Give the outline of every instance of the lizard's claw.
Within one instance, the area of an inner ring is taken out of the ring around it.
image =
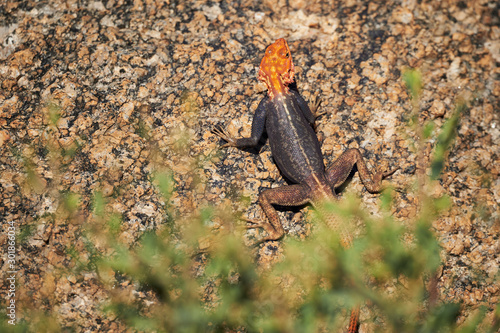
[[[230,137],[228,133],[222,128],[219,126],[212,130],[212,133],[218,136],[222,139],[228,143],[222,145],[221,147],[229,147],[234,146],[236,145],[236,141],[234,138]]]

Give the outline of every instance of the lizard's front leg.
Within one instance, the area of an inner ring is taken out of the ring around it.
[[[356,166],[360,177],[367,190],[371,193],[379,193],[382,189],[382,179],[392,174],[399,169],[399,167],[387,172],[378,172],[372,175],[367,167],[363,157],[358,149],[349,149],[342,154],[327,170],[326,173],[327,181],[333,189],[337,188],[343,184],[349,175],[355,164]]]
[[[267,231],[268,235],[257,242],[259,243],[267,241],[280,239],[284,234],[284,229],[277,212],[273,205],[290,206],[298,206],[310,202],[310,188],[306,185],[290,185],[266,190],[259,195],[259,203],[266,215],[268,221],[256,222],[252,221],[253,225],[249,226],[249,228],[256,228],[260,227]]]
[[[315,120],[326,113],[326,111],[322,112],[318,112],[321,102],[320,98],[315,98],[311,104],[310,108],[309,105],[302,97],[297,91],[291,91],[295,95],[295,99],[298,104],[300,109],[305,117],[309,123],[315,130],[316,124]]]
[[[216,128],[212,130],[212,132],[227,142],[221,147],[237,147],[242,148],[249,147],[253,147],[257,146],[258,142],[264,131],[269,98],[266,95],[262,100],[256,110],[254,116],[252,123],[251,136],[248,138],[241,138],[237,139],[232,137],[222,128]]]

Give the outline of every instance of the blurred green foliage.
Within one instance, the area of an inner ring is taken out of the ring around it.
[[[161,332],[340,332],[346,327],[350,309],[358,304],[367,304],[362,317],[369,325],[369,329],[376,332],[474,332],[486,317],[484,308],[458,328],[456,322],[461,310],[460,304],[432,304],[429,286],[441,264],[440,247],[430,227],[432,222],[452,204],[449,197],[431,198],[423,191],[416,190],[420,205],[417,216],[411,221],[403,224],[393,218],[394,192],[389,188],[380,195],[381,215],[377,217],[365,213],[360,207],[360,199],[348,195],[338,202],[328,203],[327,210],[345,225],[358,221],[366,227],[350,249],[341,248],[336,232],[328,228],[318,213],[314,218],[314,233],[302,242],[286,236],[282,241],[283,251],[278,262],[268,267],[259,266],[256,262],[257,252],[245,246],[243,232],[233,226],[241,217],[220,208],[206,206],[188,217],[180,216],[171,202],[175,189],[172,172],[159,170],[150,178],[164,202],[165,224],[157,230],[145,232],[131,248],[118,238],[123,217],[110,209],[110,204],[100,191],[95,192],[91,203],[93,223],[86,223],[82,235],[86,239],[87,261],[82,261],[76,249],[68,249],[67,253],[77,264],[73,272],[96,271],[109,295],[102,308],[103,312],[138,331]],[[455,112],[444,124],[437,138],[431,163],[431,180],[438,179],[453,141],[460,116],[466,105],[460,102]],[[12,332],[50,332],[63,331],[53,316],[33,309],[33,322],[23,321],[15,327],[3,327]],[[59,193],[64,218],[71,219],[79,218],[80,194],[69,192]],[[421,75],[416,71],[406,71],[404,78],[414,102],[418,101],[422,88]],[[30,160],[26,159],[26,175],[33,186],[41,186]],[[421,125],[422,140],[433,139],[434,124]],[[49,118],[52,125],[58,121],[58,108],[51,104]],[[142,138],[151,138],[143,122],[137,129]],[[184,93],[183,97],[194,109],[195,99]],[[98,251],[94,243],[97,238],[107,251]],[[275,247],[276,243],[263,244],[257,251],[266,251],[266,247]],[[484,332],[495,332],[499,327],[484,326]],[[127,287],[132,284],[135,292],[131,294]]]

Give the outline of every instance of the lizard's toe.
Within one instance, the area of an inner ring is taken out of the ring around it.
[[[391,170],[384,173],[382,173],[382,178],[388,177],[389,176],[396,172],[396,171],[400,169],[400,168],[398,165],[397,167]]]
[[[212,130],[211,132],[216,135],[223,140],[227,142],[220,147],[230,147],[235,145],[235,139],[231,138],[223,128],[219,126],[218,126],[213,129]]]

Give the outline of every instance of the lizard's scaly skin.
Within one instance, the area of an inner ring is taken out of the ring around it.
[[[214,132],[226,141],[225,146],[246,147],[256,146],[265,128],[267,132],[273,156],[280,170],[292,184],[263,191],[259,197],[259,203],[267,217],[267,221],[253,223],[252,228],[260,227],[266,230],[268,235],[259,241],[278,240],[285,234],[282,224],[273,205],[296,206],[310,203],[321,211],[323,201],[336,199],[335,189],[344,183],[355,164],[362,181],[369,192],[380,192],[382,178],[391,174],[397,169],[387,173],[370,173],[359,150],[351,149],[344,152],[329,168],[325,170],[319,143],[314,130],[314,123],[317,110],[311,111],[307,103],[296,90],[288,88],[294,79],[294,66],[287,42],[283,39],[279,39],[267,48],[260,65],[259,79],[267,84],[268,94],[261,101],[254,116],[250,138],[233,139],[220,128]],[[353,235],[330,214],[325,214],[329,226],[339,232],[342,246],[351,247]],[[359,320],[359,306],[351,312],[348,333],[358,332]]]

